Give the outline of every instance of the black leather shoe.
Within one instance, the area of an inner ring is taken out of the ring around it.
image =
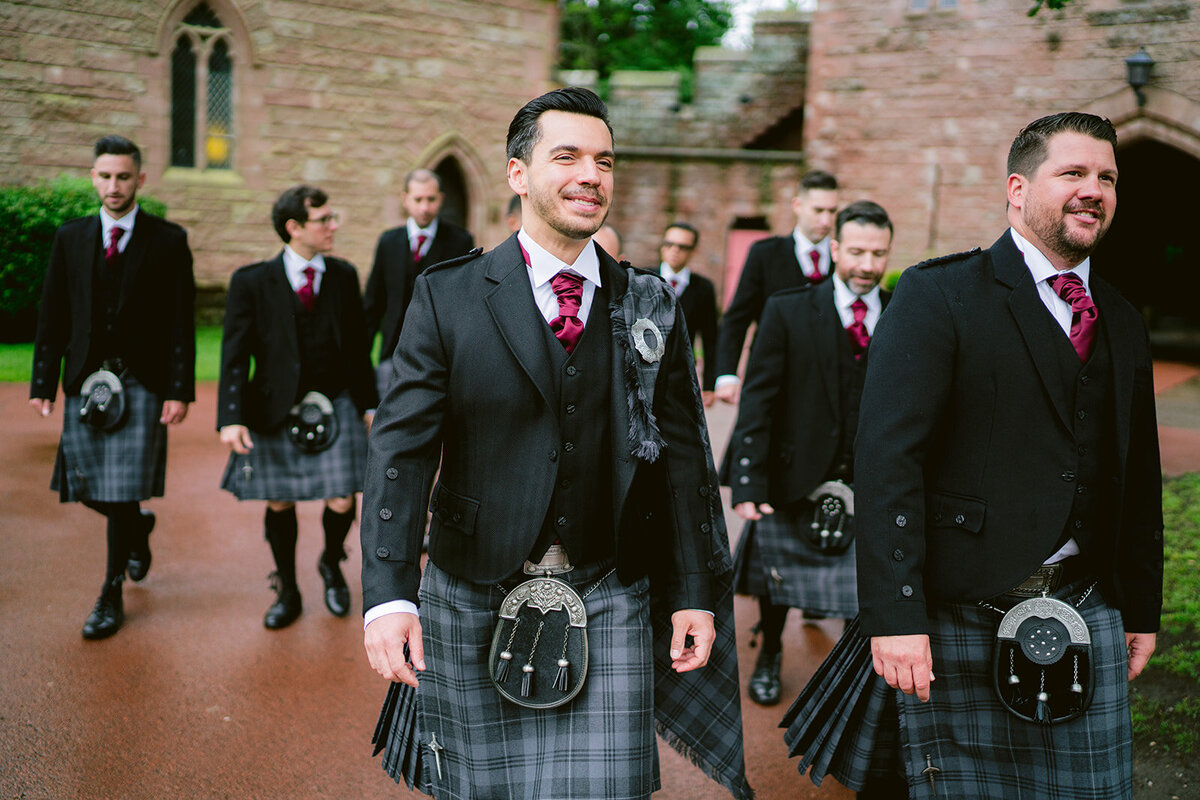
[[[301,596],[296,585],[286,586],[273,574],[273,587],[277,593],[277,601],[269,607],[264,617],[264,627],[274,630],[285,628],[294,622],[302,614],[302,605]]]
[[[83,625],[82,634],[85,639],[94,640],[106,638],[116,633],[123,623],[124,619],[121,585],[124,576],[118,576],[105,586],[96,602],[95,606]]]
[[[329,611],[337,617],[346,617],[350,610],[350,601],[348,588],[337,562],[331,565],[323,558],[318,561],[318,570],[325,584],[325,603]]]
[[[151,563],[151,554],[148,544],[148,538],[155,525],[156,519],[154,512],[142,509],[140,521],[145,531],[140,532],[131,549],[127,565],[127,571],[130,578],[135,582],[139,582],[145,578],[148,573]]]
[[[758,657],[754,671],[749,679],[748,688],[748,694],[751,700],[757,704],[765,706],[775,705],[779,703],[781,690],[780,684],[781,662],[782,653],[769,654],[763,651]]]

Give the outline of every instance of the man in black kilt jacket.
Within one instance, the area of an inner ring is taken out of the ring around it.
[[[277,596],[263,618],[265,627],[276,630],[292,624],[303,611],[295,560],[298,531],[295,502],[323,499],[324,550],[317,563],[329,612],[342,618],[350,612],[349,593],[339,563],[347,557],[342,546],[355,517],[355,495],[361,490],[365,465],[366,435],[379,396],[370,362],[357,269],[350,263],[329,255],[339,222],[323,190],[302,184],[282,192],[272,208],[272,225],[286,246],[274,259],[239,268],[230,280],[223,334],[217,424],[221,440],[232,449],[221,485],[240,499],[267,500],[263,529],[277,568],[271,576]],[[305,417],[322,409],[315,421]]]
[[[735,568],[737,591],[759,597],[761,649],[748,684],[748,696],[762,706],[779,702],[783,631],[789,607],[803,609],[815,616],[849,619],[858,614],[853,523],[814,508],[813,493],[830,481],[840,481],[847,490],[853,485],[853,447],[870,338],[890,295],[878,288],[887,266],[894,229],[885,209],[872,201],[857,201],[839,212],[831,244],[834,266],[830,281],[778,292],[767,301],[751,352],[730,447],[730,484],[735,512],[748,522],[739,540]]]
[[[67,221],[57,230],[44,284],[34,351],[30,404],[41,416],[50,416],[61,372],[64,395],[63,428],[51,485],[63,502],[78,501],[107,517],[107,565],[103,589],[81,632],[86,639],[100,639],[114,634],[125,620],[121,585],[126,575],[138,582],[146,576],[152,559],[147,540],[155,522],[154,514],[139,507],[139,502],[164,494],[168,426],[182,422],[194,397],[194,279],[186,232],[179,226],[140,209],[135,196],[145,180],[138,146],[121,136],[105,136],[96,143],[91,178],[102,202],[99,214]],[[80,393],[93,386],[106,393],[119,386],[112,403],[89,405]],[[93,380],[100,375],[116,379],[112,385]]]
[[[619,264],[592,241],[612,202],[614,154],[606,107],[589,89],[567,88],[548,93],[523,106],[510,125],[507,144],[509,185],[522,199],[522,229],[498,247],[433,267],[419,276],[393,361],[396,377],[381,404],[370,440],[362,525],[365,646],[372,667],[392,684],[376,736],[388,774],[442,800],[449,798],[646,798],[659,786],[655,730],[736,795],[747,798],[729,587],[729,556],[688,334],[670,288],[656,275]],[[502,600],[547,573],[577,591],[587,618],[583,633],[556,621],[554,603],[529,620],[539,633],[513,645],[518,628],[498,617]],[[427,506],[431,512],[428,563],[422,576],[421,550]],[[564,655],[584,632],[588,640],[586,661]],[[500,629],[514,652],[492,650],[493,634]],[[533,663],[542,652],[552,653],[548,674]]]
[[[1129,682],[1141,672],[1154,650],[1161,606],[1163,546],[1160,465],[1148,337],[1140,314],[1093,271],[1089,256],[1111,223],[1116,206],[1116,132],[1108,120],[1077,112],[1036,119],[1015,138],[1008,156],[1008,229],[990,248],[936,259],[906,270],[876,331],[862,399],[856,458],[860,616],[877,672],[890,688],[904,747],[893,749],[892,784],[869,785],[862,796],[1128,798],[1132,793]],[[1001,617],[1027,598],[1039,598],[1015,648],[1003,649]],[[1081,628],[1050,624],[1054,608],[1063,618],[1082,617],[1091,643],[1085,650]],[[1053,666],[1059,644],[1076,651],[1077,658],[1064,674]],[[993,652],[1010,655],[993,663]]]

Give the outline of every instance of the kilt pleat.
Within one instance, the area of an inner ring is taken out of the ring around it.
[[[393,719],[380,721],[385,731],[383,767],[392,777],[440,800],[475,800],[481,798],[647,798],[660,786],[653,718],[650,626],[647,579],[624,588],[612,574],[588,598],[589,673],[581,693],[565,707],[544,710],[524,708],[502,699],[488,678],[488,652],[503,594],[496,588],[456,579],[429,563],[425,568],[420,594],[427,671],[419,675],[420,688],[391,688],[384,709]],[[566,577],[582,594],[609,569],[580,568]],[[441,748],[436,759],[430,745],[435,734]]]
[[[769,597],[774,605],[799,608],[833,617],[850,618],[858,613],[856,560],[854,543],[842,553],[833,556],[812,546],[805,535],[811,520],[812,504],[804,501],[794,508],[780,509],[755,521],[746,522],[735,556],[736,584],[740,593]]]
[[[333,399],[339,430],[338,436],[330,447],[318,453],[304,453],[292,443],[282,428],[269,432],[252,431],[253,449],[246,455],[230,453],[220,487],[232,493],[240,500],[305,501],[347,496],[362,491],[366,461],[366,437],[365,426],[349,394],[344,393]]]
[[[167,438],[167,427],[160,422],[163,401],[128,374],[123,382],[128,412],[127,420],[119,429],[109,432],[100,431],[82,422],[79,415],[84,400],[78,395],[64,395],[63,427],[50,488],[59,492],[60,501],[129,502],[164,496]]]
[[[936,677],[928,704],[897,692],[904,758],[912,798],[1002,797],[1047,800],[1115,800],[1132,797],[1132,739],[1127,676],[1127,654],[1120,612],[1107,604],[1097,588],[1078,609],[1090,629],[1096,674],[1093,700],[1087,712],[1075,720],[1050,726],[1026,721],[1005,710],[995,697],[991,681],[993,649],[999,614],[973,604],[938,606],[931,643]],[[1088,584],[1076,584],[1055,595],[1073,604]],[[939,771],[931,782],[925,772],[931,766]]]

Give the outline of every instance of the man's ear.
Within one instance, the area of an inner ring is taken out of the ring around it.
[[[1014,173],[1008,176],[1006,187],[1007,191],[1007,200],[1009,205],[1015,208],[1022,208],[1024,203],[1025,191],[1027,187],[1027,183],[1025,177],[1016,173]]]
[[[507,177],[509,185],[515,194],[522,196],[526,196],[528,192],[527,185],[526,166],[523,161],[514,157],[509,160],[507,167]]]

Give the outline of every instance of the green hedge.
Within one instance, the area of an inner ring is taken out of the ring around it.
[[[36,309],[56,230],[63,222],[76,217],[97,213],[99,208],[97,193],[88,178],[64,176],[52,182],[26,186],[0,186],[0,204],[6,224],[0,227],[0,341],[31,341],[35,332]],[[150,196],[139,196],[140,206],[154,214],[165,215],[166,205]]]

